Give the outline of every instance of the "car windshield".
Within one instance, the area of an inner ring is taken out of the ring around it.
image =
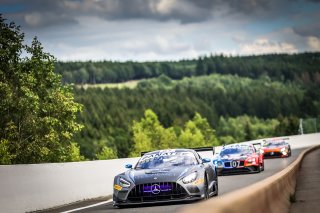
[[[275,147],[282,146],[286,145],[286,142],[282,141],[273,141],[269,142],[271,141],[266,141],[265,143],[264,141],[263,147]]]
[[[195,156],[192,152],[184,151],[159,151],[161,152],[147,154],[148,153],[141,157],[135,168],[136,169],[145,169],[166,168],[176,166],[185,166],[194,165],[198,164],[197,160]]]
[[[230,155],[248,155],[253,153],[253,149],[249,146],[242,145],[240,146],[234,146],[226,147],[221,150],[220,155],[222,157]]]

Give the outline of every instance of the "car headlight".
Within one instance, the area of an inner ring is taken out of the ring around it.
[[[130,182],[125,179],[121,177],[120,176],[119,182],[122,187],[130,187],[131,183],[130,185]]]
[[[213,163],[215,165],[218,167],[222,167],[222,162],[217,160],[214,160]]]
[[[182,179],[183,183],[186,183],[184,184],[190,183],[196,180],[197,176],[197,172],[194,172],[188,175]]]
[[[248,157],[247,162],[251,163],[255,163],[256,159],[254,158],[249,158]]]
[[[284,146],[282,149],[281,147],[281,152],[285,152],[286,150],[286,148]]]

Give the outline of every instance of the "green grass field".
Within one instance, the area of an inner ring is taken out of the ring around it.
[[[120,88],[118,89],[125,88],[131,88],[131,89],[136,87],[140,80],[131,80],[133,81],[129,81],[121,83],[112,83],[94,84],[82,84],[75,85],[79,88],[85,88],[83,89],[92,88],[99,88],[103,89],[107,87],[110,88]]]

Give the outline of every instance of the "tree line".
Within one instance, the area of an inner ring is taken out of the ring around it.
[[[320,84],[320,52],[314,53],[282,54],[272,54],[252,56],[236,56],[214,55],[204,56],[197,59],[189,60],[154,62],[135,62],[129,61],[125,62],[101,61],[96,62],[90,61],[82,62],[78,61],[70,62],[56,62],[55,67],[56,73],[62,74],[62,78],[65,83],[87,84],[123,82],[130,80],[154,78],[163,74],[173,79],[181,79],[185,77],[208,75],[215,73],[222,74],[230,74],[257,79],[263,76],[267,76],[274,80],[285,82],[286,81],[295,81],[302,84]]]

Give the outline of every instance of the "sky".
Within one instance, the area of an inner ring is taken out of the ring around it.
[[[0,0],[0,13],[9,21],[13,21],[20,26],[25,35],[26,42],[30,44],[32,38],[36,36],[43,46],[45,51],[50,53],[62,61],[84,61],[88,60],[97,61],[105,60],[120,61],[154,61],[192,59],[201,56],[213,54],[238,55],[253,55],[273,53],[295,53],[320,51],[320,0]]]

